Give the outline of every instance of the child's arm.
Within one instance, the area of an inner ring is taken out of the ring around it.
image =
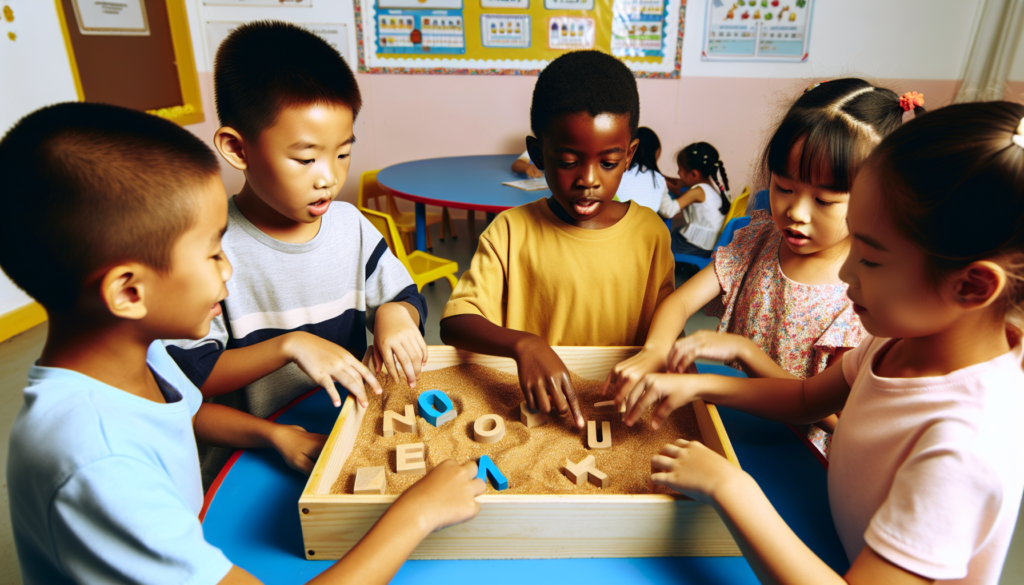
[[[700,271],[665,299],[657,309],[643,349],[636,355],[617,364],[608,375],[602,389],[605,394],[613,393],[616,403],[621,403],[636,383],[646,374],[665,371],[667,358],[674,342],[682,332],[686,322],[695,312],[722,293],[713,262]]]
[[[705,201],[705,196],[703,188],[695,187],[688,190],[678,198],[675,201],[678,206],[680,211],[684,209],[691,204],[695,202],[701,202]]]
[[[552,406],[549,396],[555,399],[555,407],[560,414],[571,413],[578,428],[584,428],[585,422],[566,367],[559,357],[543,338],[533,334],[506,328],[494,324],[480,315],[463,314],[449,317],[441,320],[441,338],[447,344],[469,351],[512,358],[516,361],[521,388],[530,409],[550,412]]]
[[[335,583],[384,584],[389,582],[419,543],[432,532],[473,518],[480,510],[475,498],[486,490],[483,481],[476,478],[477,465],[471,461],[460,465],[451,459],[443,462],[401,495],[363,538],[341,559],[309,583],[326,584]],[[254,577],[237,566],[219,583],[226,585],[259,583]]]
[[[418,310],[410,303],[400,301],[385,303],[376,310],[374,321],[374,339],[373,350],[378,372],[381,364],[385,365],[395,383],[399,383],[399,370],[403,371],[410,387],[415,388],[416,381],[426,363],[428,351],[426,343],[419,329],[420,316]]]
[[[868,584],[883,583],[899,585],[934,583],[893,565],[865,546],[845,576],[838,575],[811,551],[786,524],[751,477],[699,442],[680,440],[665,446],[652,460],[651,482],[671,489],[713,506],[726,524],[751,567],[761,583],[854,584]]]
[[[310,433],[301,427],[292,425],[283,425],[265,420],[223,405],[203,402],[193,419],[194,432],[198,441],[206,445],[236,448],[275,448],[291,468],[310,474],[328,436],[322,434]]]
[[[518,158],[512,163],[512,171],[520,174],[524,174],[532,178],[539,178],[544,176],[543,172],[538,169],[531,161]]]
[[[751,340],[741,335],[702,330],[675,342],[669,354],[666,370],[671,373],[687,373],[697,359],[708,359],[722,361],[739,361],[749,376],[759,378],[798,378],[781,367]]]
[[[336,408],[341,406],[341,399],[335,387],[335,380],[349,391],[365,407],[368,403],[364,387],[364,382],[370,385],[376,394],[383,392],[375,376],[355,357],[338,345],[312,334],[304,332],[290,332],[283,335],[246,347],[227,350],[221,354],[210,374],[200,388],[205,399],[239,389],[293,362],[314,381],[325,388]]]

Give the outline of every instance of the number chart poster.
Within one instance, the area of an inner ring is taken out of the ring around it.
[[[770,61],[801,62],[807,60],[812,14],[812,0],[708,0],[702,61]]]
[[[679,78],[686,0],[355,0],[360,73],[521,75],[537,73],[552,60],[570,50],[597,49],[618,57],[639,77]]]

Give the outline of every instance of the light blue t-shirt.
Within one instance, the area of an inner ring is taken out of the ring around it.
[[[218,583],[233,566],[220,550],[205,542],[199,518],[203,497],[192,419],[203,398],[168,355],[162,343],[156,341],[148,348],[147,361],[168,404],[159,404],[127,393],[72,370],[32,366],[24,393],[25,402],[11,430],[7,471],[11,518],[23,579],[26,584],[93,583]]]

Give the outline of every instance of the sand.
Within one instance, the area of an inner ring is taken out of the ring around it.
[[[578,431],[569,416],[560,417],[554,412],[548,424],[528,429],[520,421],[519,409],[523,396],[516,376],[475,364],[464,364],[424,373],[413,391],[404,382],[397,384],[382,375],[383,399],[372,396],[352,452],[331,489],[331,494],[352,494],[357,468],[384,465],[387,477],[387,494],[398,495],[421,477],[395,474],[395,451],[398,444],[423,442],[426,446],[427,472],[442,461],[453,458],[461,462],[488,454],[508,480],[510,487],[501,494],[631,494],[672,493],[659,487],[652,491],[648,486],[651,458],[665,444],[680,438],[699,439],[699,429],[692,405],[677,410],[658,432],[650,428],[650,412],[631,428],[622,423],[618,413],[597,413],[593,403],[605,400],[600,394],[601,383],[571,375],[586,420],[609,420],[612,424],[612,449],[587,450],[585,429]],[[397,433],[391,438],[383,438],[383,409],[403,413],[406,403],[415,406],[418,393],[439,388],[451,398],[459,415],[437,429],[418,416],[416,434]],[[576,463],[588,455],[595,455],[597,467],[610,476],[610,486],[602,489],[588,483],[578,487],[567,479],[561,471],[567,457]],[[473,424],[478,417],[493,413],[504,418],[506,431],[502,440],[492,444],[477,443],[473,438]],[[498,493],[489,482],[488,493]]]

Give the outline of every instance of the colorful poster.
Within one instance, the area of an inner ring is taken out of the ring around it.
[[[313,0],[204,0],[204,5],[237,6],[263,6],[286,7],[312,7]]]
[[[481,0],[481,8],[497,8],[520,9],[529,9],[529,0]]]
[[[119,36],[150,36],[150,30],[145,7],[142,0],[122,0],[118,2],[113,2],[102,0],[73,0],[72,4],[78,25],[79,31],[82,35]]]
[[[482,14],[481,22],[482,46],[489,47],[529,48],[531,44],[531,29],[530,16],[514,14]]]
[[[735,0],[731,4],[718,0],[708,0],[704,45],[702,60],[803,61],[807,59],[808,52],[813,0]]]
[[[546,10],[578,10],[589,11],[594,10],[594,0],[544,0],[544,6]]]
[[[393,9],[405,9],[410,10],[414,9],[425,10],[458,10],[462,8],[462,0],[379,0],[378,4],[380,8]]]
[[[663,57],[665,53],[664,43],[665,33],[665,17],[667,6],[666,0],[614,0],[612,7],[613,15],[611,51],[614,56],[642,57]]]
[[[461,10],[434,10],[430,11],[388,10],[378,15],[377,23],[378,33],[378,52],[385,54],[461,54],[465,52],[465,34]]]
[[[571,50],[592,49],[594,45],[594,20],[589,18],[573,17],[551,17],[548,23],[548,48],[558,50]]]

